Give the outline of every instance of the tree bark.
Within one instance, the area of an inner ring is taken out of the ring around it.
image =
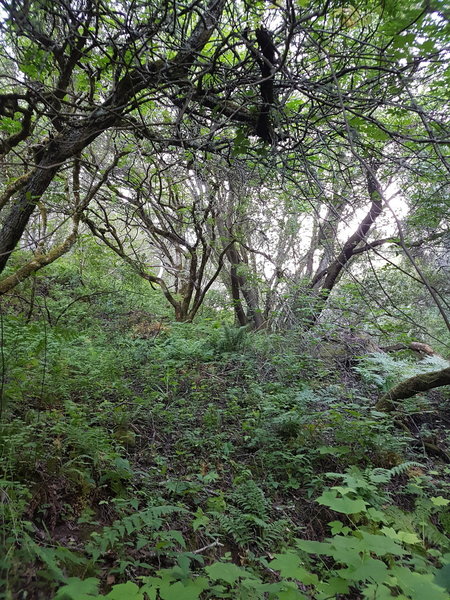
[[[261,329],[264,325],[264,321],[262,313],[258,305],[258,295],[257,291],[243,274],[238,274],[239,265],[247,265],[247,263],[243,260],[236,247],[235,243],[231,244],[226,252],[226,255],[231,265],[231,284],[233,297],[233,301],[236,315],[238,321],[241,326],[251,322],[256,330]],[[244,315],[240,293],[242,295],[248,308],[247,315]]]
[[[390,412],[394,410],[396,401],[408,398],[418,393],[427,391],[439,387],[450,385],[450,367],[441,370],[420,374],[410,378],[398,384],[378,400],[375,406],[375,410],[380,410],[386,412]]]
[[[333,261],[324,269],[316,274],[309,285],[309,289],[317,290],[317,307],[311,317],[307,318],[306,323],[308,329],[316,324],[325,308],[329,295],[340,278],[344,269],[350,262],[356,253],[360,244],[365,242],[375,221],[379,217],[383,210],[383,195],[381,186],[373,171],[366,171],[367,187],[369,197],[371,201],[371,206],[356,230],[347,240],[337,258]]]
[[[76,223],[73,230],[67,238],[62,243],[57,245],[47,253],[43,254],[39,254],[12,274],[0,281],[0,296],[6,293],[31,275],[48,265],[52,263],[70,250],[76,241],[78,233],[78,223]]]

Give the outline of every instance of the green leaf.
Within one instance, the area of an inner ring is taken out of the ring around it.
[[[175,540],[182,548],[186,548],[186,543],[183,536],[180,531],[176,530],[170,530],[166,532],[167,536]]]
[[[279,600],[307,600],[306,596],[305,596],[295,589],[289,588],[290,589],[280,591],[276,593],[276,598]]]
[[[325,555],[332,555],[333,551],[331,544],[328,542],[321,542],[306,540],[296,539],[296,546],[300,549],[310,554]]]
[[[384,535],[378,535],[372,534],[362,531],[358,532],[362,539],[359,540],[359,544],[354,546],[362,551],[374,553],[379,556],[383,556],[389,554],[400,556],[405,554],[405,552],[401,546],[397,544],[391,539]]]
[[[423,542],[416,534],[412,532],[400,531],[396,532],[393,528],[383,527],[381,530],[385,535],[392,539],[408,544],[417,544]]]
[[[432,497],[430,498],[432,502],[435,506],[447,506],[449,503],[450,505],[450,500],[446,499],[441,496],[437,496],[439,497]]]
[[[438,570],[435,577],[434,582],[435,583],[450,592],[450,564],[445,564],[442,568]]]
[[[396,36],[392,46],[395,48],[401,48],[408,47],[415,41],[416,35],[413,33],[407,33],[409,34],[400,35]]]
[[[381,583],[386,580],[388,573],[388,569],[384,562],[372,558],[368,556],[364,556],[359,565],[339,570],[338,574],[342,577],[351,581],[369,581],[375,583]]]
[[[298,555],[291,552],[287,552],[282,554],[275,554],[275,559],[269,563],[270,567],[280,572],[283,577],[294,579],[299,581],[307,585],[315,585],[318,583],[318,579],[316,575],[309,572],[303,567],[300,564],[301,561]]]
[[[259,580],[253,579],[246,579],[242,581],[242,588],[250,590],[254,590],[261,593],[266,594],[272,594],[281,591],[283,587],[281,583],[265,583]]]
[[[368,125],[366,128],[366,132],[372,139],[382,141],[390,138],[389,134],[382,129],[377,126],[373,125]]]
[[[341,534],[345,535],[351,532],[351,530],[348,526],[344,526],[342,522],[340,521],[333,521],[327,524],[331,527],[331,532],[333,535],[337,534]]]
[[[204,527],[209,524],[210,520],[208,516],[206,516],[201,508],[200,508],[195,513],[196,517],[193,521],[192,524],[193,530],[196,531],[201,527]]]
[[[360,498],[353,500],[347,497],[347,496],[339,498],[335,490],[326,490],[322,495],[317,498],[317,502],[321,504],[329,507],[333,510],[345,514],[354,514],[366,511],[367,503]]]
[[[363,590],[364,597],[367,600],[392,600],[393,598],[390,588],[389,588],[382,584],[370,584]]]
[[[209,587],[209,581],[205,578],[198,578],[194,580],[189,580],[186,582],[177,582],[167,587],[165,586],[160,588],[160,595],[163,600],[198,600],[202,592]]]
[[[96,578],[89,578],[82,580],[77,577],[71,577],[67,579],[67,584],[60,588],[53,600],[90,600],[97,597],[98,593],[99,580]]]
[[[369,508],[368,508],[366,513],[369,518],[373,521],[378,522],[385,522],[386,520],[386,515],[382,512],[372,507],[371,507]]]
[[[320,583],[318,587],[323,594],[324,598],[331,598],[339,594],[347,594],[349,591],[349,585],[347,581],[339,577],[332,577],[326,582]]]
[[[211,579],[216,580],[222,580],[232,585],[240,578],[255,579],[255,576],[244,569],[231,563],[224,563],[216,562],[209,566],[205,567],[205,570]]]
[[[448,600],[448,594],[444,589],[437,586],[433,581],[433,574],[426,574],[428,575],[412,572],[408,569],[404,567],[393,567],[391,571],[404,591],[414,600]]]
[[[250,144],[250,141],[246,132],[242,129],[238,129],[236,136],[233,141],[233,146],[232,155],[237,156],[242,154],[246,154],[247,151]]]
[[[158,577],[142,577],[142,581],[144,582],[144,586],[140,589],[145,592],[150,600],[156,600],[159,588],[162,582],[162,580]]]
[[[20,132],[22,127],[20,121],[14,119],[6,116],[2,116],[0,123],[0,130],[4,131],[10,135]]]
[[[111,591],[105,597],[111,600],[144,600],[144,595],[143,591],[139,589],[137,585],[131,582],[128,582],[123,584],[114,585]]]

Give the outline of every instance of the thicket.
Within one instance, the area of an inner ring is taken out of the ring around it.
[[[2,344],[1,491],[2,597],[69,600],[146,598],[162,600],[236,598],[248,599],[403,598],[448,599],[448,576],[450,517],[448,496],[450,468],[445,459],[449,398],[445,391],[409,399],[394,417],[373,409],[377,397],[401,378],[441,365],[443,359],[416,360],[409,351],[393,354],[367,351],[367,340],[360,336],[343,343],[348,323],[293,329],[283,332],[256,332],[234,326],[232,310],[206,304],[197,324],[173,323],[157,308],[162,306],[159,294],[141,293],[139,281],[119,263],[114,277],[100,279],[98,269],[114,264],[110,255],[98,251],[84,267],[82,278],[76,253],[62,260],[6,300],[1,317]],[[433,454],[423,443],[432,441],[440,446],[441,455]]]

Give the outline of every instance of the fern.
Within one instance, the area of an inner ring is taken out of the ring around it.
[[[244,326],[238,328],[223,324],[222,335],[216,343],[216,348],[219,353],[232,353],[241,350],[245,347],[247,340],[248,326]]]
[[[391,522],[395,523],[396,529],[416,533],[430,544],[442,549],[449,549],[450,545],[450,539],[443,533],[438,528],[431,520],[435,508],[427,496],[418,497],[414,510],[409,512],[405,512],[395,506],[390,506],[385,508],[385,512]]]
[[[386,483],[390,481],[393,477],[399,476],[403,474],[413,467],[423,467],[423,464],[415,461],[406,461],[406,462],[396,465],[390,469],[379,468],[375,468],[368,471],[369,475],[369,479],[373,482],[378,483]]]
[[[215,518],[220,532],[231,538],[236,545],[245,547],[252,546],[260,550],[275,546],[280,539],[284,539],[288,525],[287,521],[282,519],[271,521],[268,514],[269,510],[269,503],[264,494],[263,490],[257,486],[253,479],[240,484],[230,495],[230,499],[235,505],[229,505],[227,514],[217,512],[211,513]]]
[[[262,490],[252,479],[239,485],[230,496],[230,498],[242,512],[249,513],[258,517],[264,521],[267,517],[267,513],[268,503]]]
[[[413,523],[427,541],[439,547],[449,548],[450,544],[450,539],[437,528],[431,520],[430,518],[434,511],[434,506],[426,496],[420,496],[417,500],[414,512],[412,514]]]
[[[438,356],[430,356],[418,362],[410,360],[395,358],[387,353],[377,352],[363,357],[354,369],[367,383],[372,384],[383,389],[387,389],[394,383],[400,380],[407,379],[416,375],[445,368],[449,366],[449,362]]]
[[[252,527],[248,522],[245,516],[234,510],[231,514],[226,514],[214,512],[211,513],[216,519],[218,526],[219,532],[232,539],[234,543],[240,546],[247,546],[254,540],[254,532]]]
[[[120,546],[127,540],[139,534],[144,534],[146,543],[152,539],[155,532],[160,531],[164,523],[162,517],[176,513],[183,513],[187,511],[180,507],[168,505],[151,507],[116,520],[111,526],[104,527],[101,532],[92,534],[92,539],[86,546],[86,550],[95,560],[109,549],[116,549]]]

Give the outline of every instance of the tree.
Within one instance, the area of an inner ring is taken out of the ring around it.
[[[376,409],[388,412],[395,410],[396,405],[396,401],[408,398],[418,393],[428,391],[435,388],[450,385],[450,367],[436,371],[428,372],[420,374],[403,381],[395,386],[379,399],[375,406]]]
[[[155,7],[146,3],[100,5],[91,0],[81,0],[70,4],[60,3],[50,4],[43,0],[34,2],[2,3],[8,16],[3,28],[3,38],[7,48],[2,57],[11,72],[5,79],[1,101],[3,116],[10,120],[17,114],[23,115],[19,131],[6,136],[1,143],[4,156],[14,149],[24,154],[23,141],[37,134],[39,141],[31,147],[32,155],[22,157],[26,172],[8,186],[3,195],[3,207],[11,198],[0,235],[0,272],[4,268],[11,253],[19,241],[39,201],[68,160],[73,159],[109,129],[119,127],[143,129],[147,135],[151,135],[145,116],[157,122],[167,119],[170,126],[155,132],[156,141],[164,144],[164,130],[176,128],[178,98],[194,91],[201,78],[202,52],[219,24],[225,5],[225,0],[216,0],[190,10],[188,6],[177,5],[169,9],[164,1]],[[216,61],[222,52],[222,35],[217,35],[207,53],[207,63]],[[12,125],[7,121],[4,127],[7,131]],[[19,87],[19,92],[9,91]]]
[[[445,152],[450,136],[441,90],[449,79],[447,18],[440,4],[419,6],[415,3],[323,1],[267,6],[263,3],[220,0],[190,4],[148,2],[101,4],[88,0],[49,5],[45,0],[29,2],[2,3],[5,13],[3,62],[5,74],[0,107],[4,117],[2,149],[9,160],[2,199],[3,227],[0,233],[0,270],[23,236],[38,203],[46,204],[46,195],[59,186],[63,171],[76,160],[95,169],[89,149],[105,147],[129,154],[142,147],[154,164],[176,163],[187,174],[214,155],[223,166],[258,172],[263,189],[274,189],[280,204],[296,204],[306,217],[277,215],[278,223],[300,221],[308,227],[286,235],[279,226],[267,249],[264,237],[216,215],[225,243],[222,247],[230,273],[230,289],[239,322],[269,314],[290,286],[307,290],[314,306],[310,320],[314,324],[340,278],[357,257],[393,244],[403,251],[445,318],[445,308],[408,248],[420,240],[411,239],[400,220],[395,234],[387,238],[375,229],[383,211],[389,211],[388,186],[401,186],[406,203],[415,199],[408,189],[419,178],[429,198],[448,189],[449,164]],[[259,257],[270,257],[275,267],[268,273]],[[258,192],[245,200],[252,211],[257,207]],[[351,214],[364,205],[364,213],[357,224]],[[266,301],[254,284],[265,281]],[[214,246],[202,255],[219,256]],[[172,220],[175,235],[183,236],[182,222],[180,232]],[[97,213],[94,229],[102,228]],[[121,177],[124,187],[134,184]]]
[[[89,208],[83,218],[93,234],[132,267],[137,274],[154,286],[159,286],[173,309],[176,321],[192,321],[199,309],[207,293],[219,275],[228,247],[222,249],[217,242],[217,198],[195,178],[195,174],[179,167],[162,163],[164,159],[154,160],[144,154],[135,156],[132,166],[126,169],[117,169],[107,191],[96,195],[95,202]]]

